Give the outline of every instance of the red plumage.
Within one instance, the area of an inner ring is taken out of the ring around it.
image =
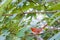
[[[42,30],[42,28],[37,28],[33,27],[35,28],[31,28],[32,32],[35,34],[39,34]]]
[[[47,25],[48,24],[45,25],[41,28],[37,28],[35,27],[31,28],[31,29],[34,35],[35,34],[39,34]]]

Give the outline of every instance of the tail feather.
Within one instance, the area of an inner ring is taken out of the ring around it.
[[[44,25],[42,29],[44,29],[47,25],[48,24]]]

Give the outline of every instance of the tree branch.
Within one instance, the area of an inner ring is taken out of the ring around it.
[[[48,13],[54,13],[58,11],[41,11],[35,12],[31,11],[33,12],[23,12],[25,13],[22,12],[21,14],[25,14],[36,13],[43,13],[41,14]],[[4,14],[1,16],[11,16],[15,14],[13,14]],[[17,13],[17,15],[18,15],[18,14]]]
[[[47,27],[48,30],[60,30],[60,27]],[[30,34],[27,35],[29,36],[34,36],[34,34],[32,33]],[[40,35],[39,33],[38,35]]]
[[[48,29],[53,30],[60,30],[60,27],[48,27]]]

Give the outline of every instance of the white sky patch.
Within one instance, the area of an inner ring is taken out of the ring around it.
[[[38,14],[37,16],[37,20],[40,21],[45,17],[41,14]]]
[[[5,40],[6,38],[6,36],[4,36],[0,35],[0,40]]]
[[[30,3],[28,1],[26,5],[29,5]]]
[[[33,11],[33,8],[30,8],[30,9],[26,11],[29,12]]]
[[[44,12],[44,10],[41,10],[41,12]]]
[[[2,3],[1,1],[0,5],[2,5],[8,0],[2,0]]]
[[[16,2],[18,0],[12,0],[12,3]]]
[[[37,3],[35,4],[33,5],[35,6],[39,6],[39,4]]]
[[[44,6],[48,6],[49,4],[48,3]]]

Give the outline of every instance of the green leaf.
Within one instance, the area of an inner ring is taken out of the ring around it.
[[[49,18],[48,19],[47,21],[50,26],[55,23],[53,22],[56,22],[56,20],[60,19],[59,16],[60,18],[60,12],[59,12],[57,13],[56,13]]]
[[[27,35],[26,40],[32,40],[34,38],[29,36],[28,36]]]
[[[21,37],[25,36],[25,35],[24,31],[25,33],[28,29],[29,31],[30,26],[26,26],[28,27],[24,27],[20,29],[20,30],[16,35],[17,37]]]
[[[1,6],[0,4],[0,16],[2,16],[5,6],[6,8],[8,4],[12,2],[12,0],[5,0],[5,4],[4,2]]]
[[[60,32],[58,33],[48,40],[60,40]]]
[[[36,19],[36,13],[31,13],[27,14],[26,18],[27,17],[31,16],[32,19],[33,15]]]
[[[41,9],[41,4],[39,4],[33,7],[33,8],[40,11]]]
[[[48,10],[60,10],[60,3],[58,3],[48,8]]]
[[[8,4],[12,2],[12,0],[5,0],[5,4],[4,2],[0,7],[2,8],[7,7]]]
[[[50,24],[51,25],[55,23],[56,21],[60,19],[60,16],[58,17],[53,20],[52,21]]]
[[[17,14],[15,18],[14,19],[18,20],[22,19],[25,15],[23,14]]]
[[[5,40],[20,40],[22,39],[15,36],[16,35],[9,34],[8,37],[7,35]]]
[[[50,17],[54,14],[52,13],[46,13],[47,16]]]

